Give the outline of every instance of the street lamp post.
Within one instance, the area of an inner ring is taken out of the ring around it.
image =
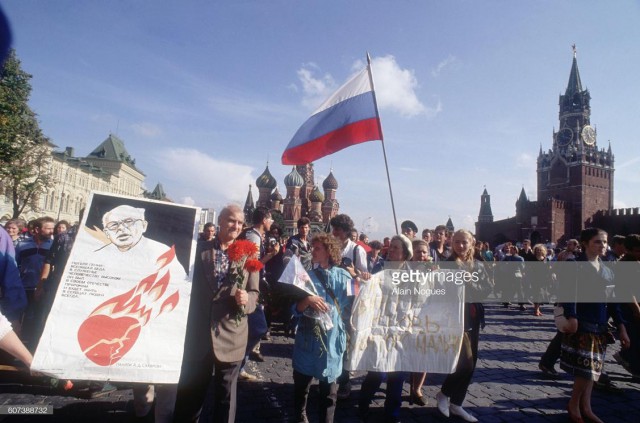
[[[63,181],[62,188],[60,196],[60,201],[59,208],[57,216],[56,221],[60,221],[60,216],[63,204],[64,194],[64,192],[68,175],[69,169],[67,169],[66,172],[61,172],[62,175],[63,173]]]

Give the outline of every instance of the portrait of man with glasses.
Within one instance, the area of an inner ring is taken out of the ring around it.
[[[148,224],[144,217],[145,209],[123,205],[115,208],[104,214],[103,221],[104,233],[110,241],[119,251],[124,252],[129,250],[138,244],[147,228]]]

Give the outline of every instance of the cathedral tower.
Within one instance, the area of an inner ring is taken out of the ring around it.
[[[265,169],[261,175],[257,178],[256,182],[256,186],[259,191],[259,197],[256,203],[256,207],[265,207],[269,209],[271,208],[271,201],[270,197],[272,192],[277,185],[277,182],[270,172],[267,164]]]
[[[322,213],[322,222],[328,223],[330,219],[337,215],[339,208],[339,204],[336,198],[336,192],[338,188],[338,183],[331,170],[329,174],[325,179],[322,184],[324,191],[324,200],[321,207]]]
[[[287,192],[286,197],[284,200],[284,206],[283,213],[285,221],[291,221],[294,225],[302,215],[302,202],[300,196],[301,187],[304,185],[304,179],[298,172],[294,166],[291,172],[286,176],[284,180]]]
[[[297,171],[303,179],[304,182],[300,189],[301,211],[301,216],[308,217],[311,210],[311,201],[310,196],[313,191],[315,184],[314,172],[313,163],[309,163],[304,165],[297,165],[296,168]]]

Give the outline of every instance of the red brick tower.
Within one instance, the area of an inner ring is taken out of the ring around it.
[[[608,150],[598,149],[596,129],[590,125],[590,92],[582,87],[574,46],[573,61],[568,84],[565,93],[559,97],[559,130],[553,132],[553,148],[546,152],[540,151],[537,163],[538,187],[538,227],[542,237],[555,242],[564,237],[575,237],[584,228],[587,221],[599,210],[610,210],[613,206],[613,192],[614,158],[609,144]]]

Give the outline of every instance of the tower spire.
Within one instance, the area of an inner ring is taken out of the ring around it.
[[[566,89],[565,96],[572,95],[576,93],[580,93],[583,91],[577,62],[577,52],[575,44],[572,45],[573,53],[573,61],[568,84]]]
[[[245,203],[243,210],[245,217],[245,221],[250,221],[251,218],[254,210],[255,210],[255,205],[252,194],[252,185],[249,185],[249,188]]]
[[[485,184],[483,192],[481,196],[481,205],[478,218],[478,223],[486,223],[493,222],[493,216],[491,208],[490,197],[487,190]]]
[[[525,190],[524,185],[523,185],[518,199],[516,203],[517,204],[523,204],[528,202],[528,199]]]

